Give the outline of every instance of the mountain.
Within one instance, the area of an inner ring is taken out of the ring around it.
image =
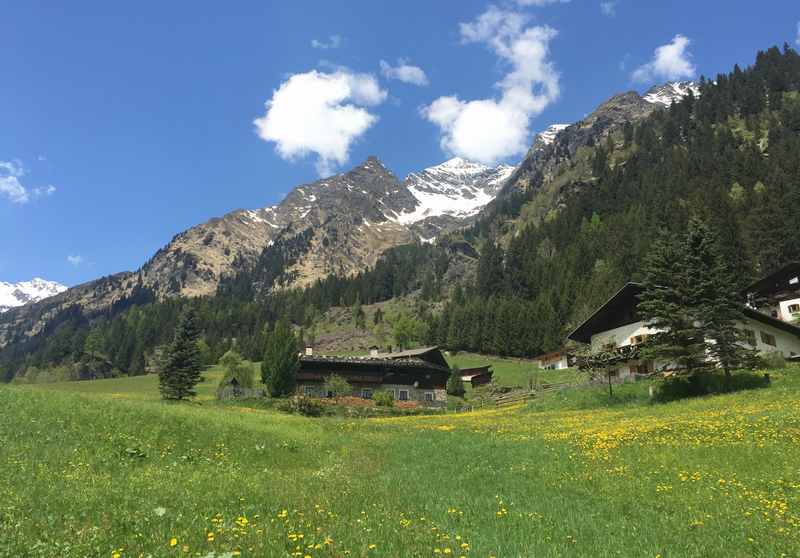
[[[446,232],[467,224],[489,203],[494,199],[506,180],[515,169],[511,165],[502,165],[491,167],[469,161],[456,157],[438,165],[408,175],[404,182],[404,186],[416,201],[413,210],[390,215],[389,219],[412,226],[413,230],[418,233],[422,240],[431,241],[442,232]]]
[[[509,165],[490,167],[456,158],[411,174],[402,182],[375,157],[370,158],[347,172],[296,187],[278,205],[252,210],[239,209],[190,228],[176,235],[136,272],[123,272],[77,286],[37,307],[9,315],[0,321],[0,348],[8,343],[15,333],[38,334],[45,321],[77,306],[86,316],[94,316],[141,301],[213,295],[223,280],[233,278],[258,266],[272,266],[265,289],[307,286],[329,275],[351,276],[374,265],[380,255],[389,248],[419,241],[431,242],[440,235],[471,223],[482,208],[492,200],[513,170]],[[275,254],[281,251],[281,264],[275,265]]]
[[[612,96],[582,120],[572,124],[554,124],[537,135],[529,151],[498,193],[498,202],[520,191],[527,192],[527,197],[536,197],[523,218],[525,222],[529,220],[537,221],[543,219],[547,213],[561,205],[568,194],[594,180],[590,161],[593,145],[609,140],[622,145],[625,126],[631,126],[688,95],[690,91],[697,96],[701,93],[695,82],[671,82],[650,88],[643,96],[634,90]],[[489,214],[495,211],[496,202],[486,206]]]
[[[5,312],[11,308],[39,301],[46,298],[57,294],[66,290],[68,287],[53,281],[49,281],[39,278],[35,278],[31,280],[17,283],[0,282],[0,312]]]

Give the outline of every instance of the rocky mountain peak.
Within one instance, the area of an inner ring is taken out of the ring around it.
[[[654,86],[643,95],[643,99],[650,103],[669,107],[674,102],[678,101],[687,95],[691,92],[697,97],[700,93],[699,87],[696,82],[690,81],[684,81],[680,82],[670,82],[660,85]]]
[[[0,282],[0,312],[4,312],[11,308],[39,301],[64,291],[68,288],[60,283],[43,279],[38,277],[31,280],[17,283]]]

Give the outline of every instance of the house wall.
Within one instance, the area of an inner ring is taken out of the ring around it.
[[[799,313],[793,313],[789,311],[789,306],[794,305],[800,305],[800,298],[795,298],[789,300],[781,301],[779,304],[779,319],[790,323],[794,321],[794,316]]]
[[[748,318],[739,326],[756,332],[756,344],[755,349],[759,352],[772,352],[779,351],[786,357],[800,354],[800,338],[790,333],[752,319]],[[777,346],[771,346],[763,342],[760,334],[762,331],[775,336]]]
[[[786,357],[800,355],[800,338],[790,333],[750,318],[747,318],[737,326],[742,329],[748,329],[755,332],[756,344],[755,348],[757,352],[764,353],[779,351]],[[597,352],[613,340],[615,347],[627,346],[631,344],[630,339],[634,336],[657,333],[656,329],[647,326],[644,321],[640,321],[593,335],[591,339],[591,347],[593,352]],[[633,377],[630,368],[644,362],[636,360],[618,364],[616,379],[624,381]],[[763,342],[761,332],[771,334],[775,338],[776,346],[772,346]],[[655,371],[665,368],[669,363],[654,363],[653,367]]]
[[[557,358],[539,359],[534,361],[535,366],[542,369],[553,369],[557,370],[564,369],[569,367],[568,363],[568,359],[567,355],[562,355]]]
[[[649,335],[657,332],[655,328],[648,327],[644,321],[633,322],[616,328],[595,334],[591,338],[591,348],[592,352],[598,352],[608,343],[613,342],[615,347],[629,346],[631,337],[641,335]]]
[[[351,395],[357,397],[361,397],[363,388],[371,390],[373,394],[377,391],[390,391],[393,395],[395,400],[399,400],[399,394],[400,390],[408,390],[408,401],[414,401],[426,406],[442,406],[446,404],[447,396],[445,389],[430,389],[416,388],[410,385],[398,385],[392,384],[374,385],[361,386],[357,385],[353,385],[353,391]],[[297,388],[297,393],[311,397],[325,397],[327,395],[324,384],[316,383],[298,383]],[[425,393],[431,393],[433,396],[433,401],[426,400]]]

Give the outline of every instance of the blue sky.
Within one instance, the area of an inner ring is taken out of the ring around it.
[[[0,23],[0,239],[0,280],[19,281],[38,276],[72,285],[109,273],[137,268],[172,236],[190,226],[237,208],[254,208],[277,203],[293,186],[351,167],[374,153],[400,177],[458,154],[491,162],[517,162],[535,133],[552,123],[576,121],[612,94],[672,79],[714,74],[753,62],[757,50],[800,40],[800,5],[795,0],[765,4],[720,1],[686,2],[518,0],[494,3],[470,0],[402,2],[293,0],[227,3],[195,2],[19,2],[6,4]]]

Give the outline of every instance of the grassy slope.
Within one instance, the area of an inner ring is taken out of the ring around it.
[[[161,403],[139,378],[75,384],[83,393],[53,385],[0,388],[0,445],[5,466],[0,479],[0,555],[51,556],[209,556],[237,550],[248,556],[406,556],[796,556],[800,554],[800,370],[790,369],[769,389],[664,405],[630,404],[603,408],[602,391],[577,390],[527,407],[446,416],[352,421],[333,419],[317,420],[203,403],[174,405]]]

